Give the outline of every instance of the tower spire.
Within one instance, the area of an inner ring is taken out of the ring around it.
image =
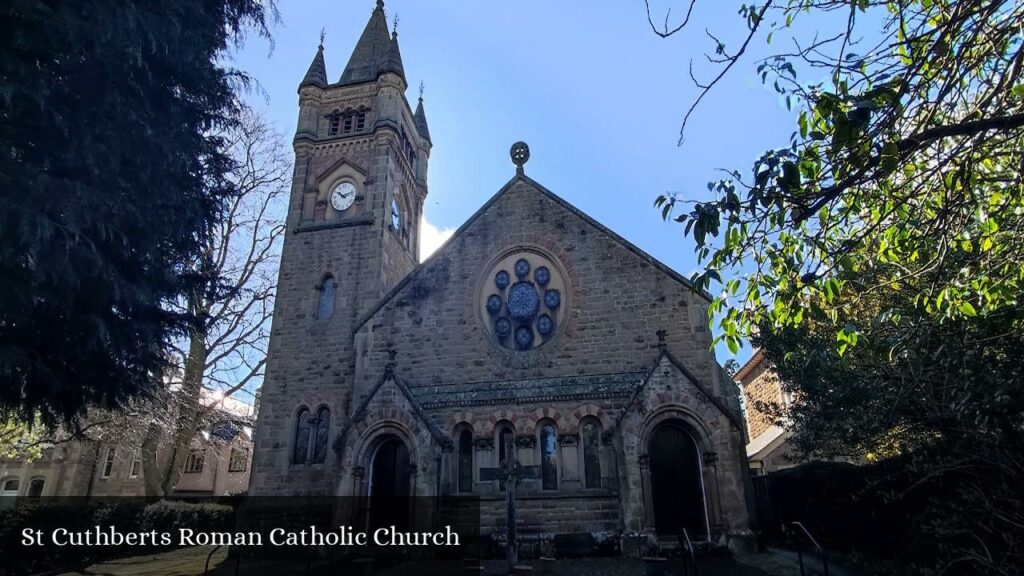
[[[389,34],[388,25],[383,0],[378,0],[375,8],[349,59],[340,79],[340,84],[352,84],[373,81],[383,72],[394,72],[404,77],[404,70],[397,44],[397,37]]]
[[[424,83],[421,81],[419,88],[419,98],[417,107],[413,118],[415,126],[420,136],[432,144],[424,108],[423,101]]]
[[[308,85],[317,86],[323,88],[328,85],[324,55],[324,41],[325,33],[322,29],[320,39],[320,43],[317,52],[312,61],[299,87],[301,88]]]

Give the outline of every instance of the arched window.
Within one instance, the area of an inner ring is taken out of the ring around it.
[[[463,429],[458,436],[458,492],[473,492],[473,445],[472,434],[469,429]]]
[[[324,277],[319,288],[318,307],[317,318],[321,320],[328,319],[333,315],[336,287],[336,283],[330,274]]]
[[[2,490],[0,490],[0,496],[17,496],[20,486],[20,482],[18,478],[12,478],[4,481],[2,486]]]
[[[306,408],[302,408],[298,413],[296,417],[295,439],[293,453],[293,464],[305,464],[308,457],[311,426],[310,417],[310,411]]]
[[[599,450],[600,440],[600,427],[595,421],[586,421],[581,428],[581,438],[584,469],[585,488],[601,488],[601,474]]]
[[[317,412],[314,441],[313,458],[312,463],[323,463],[326,458],[328,439],[329,441],[330,411],[328,407],[322,406]]]
[[[400,231],[402,228],[402,215],[400,206],[396,198],[393,198],[391,204],[391,222],[392,228],[396,231]]]
[[[41,498],[45,482],[42,478],[36,478],[30,482],[27,494],[28,498]]]
[[[541,427],[539,437],[541,460],[541,468],[542,490],[553,490],[557,489],[557,455],[558,445],[557,432],[553,424],[546,424]]]

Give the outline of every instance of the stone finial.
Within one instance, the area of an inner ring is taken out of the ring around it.
[[[517,175],[524,175],[524,166],[530,157],[530,151],[528,146],[524,141],[519,141],[512,145],[510,152],[510,156],[513,162],[517,167]]]
[[[666,338],[668,333],[663,329],[659,329],[656,333],[658,340],[658,345],[659,349],[665,349],[667,345]]]
[[[386,350],[388,357],[387,363],[385,365],[385,372],[389,374],[393,372],[396,365],[397,350],[393,347],[389,346]]]

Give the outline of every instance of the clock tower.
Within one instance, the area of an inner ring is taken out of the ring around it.
[[[396,32],[389,34],[383,1],[379,0],[340,77],[329,83],[322,42],[299,87],[299,117],[294,141],[295,163],[264,384],[261,395],[250,489],[252,494],[333,494],[334,488],[329,471],[334,454],[327,445],[344,423],[352,409],[352,383],[356,359],[353,329],[357,321],[416,266],[419,246],[419,225],[427,190],[427,172],[431,143],[421,96],[414,111],[406,98],[407,83]]]

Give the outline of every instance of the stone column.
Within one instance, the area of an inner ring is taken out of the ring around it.
[[[568,434],[566,435],[560,435],[558,439],[560,454],[559,454],[561,473],[561,483],[560,488],[567,489],[579,489],[581,485],[579,458],[579,436]]]
[[[351,517],[349,521],[349,525],[359,528],[364,528],[368,527],[368,517],[367,488],[365,475],[366,471],[364,467],[359,466],[352,469],[351,512]]]
[[[702,464],[702,476],[705,494],[705,501],[707,508],[707,516],[710,524],[709,529],[709,539],[714,535],[722,534],[725,528],[722,518],[717,466],[718,456],[713,450],[703,453]]]
[[[649,466],[649,455],[643,454],[638,458],[643,496],[643,508],[644,530],[650,532],[654,532],[655,528],[654,507],[651,482]]]

